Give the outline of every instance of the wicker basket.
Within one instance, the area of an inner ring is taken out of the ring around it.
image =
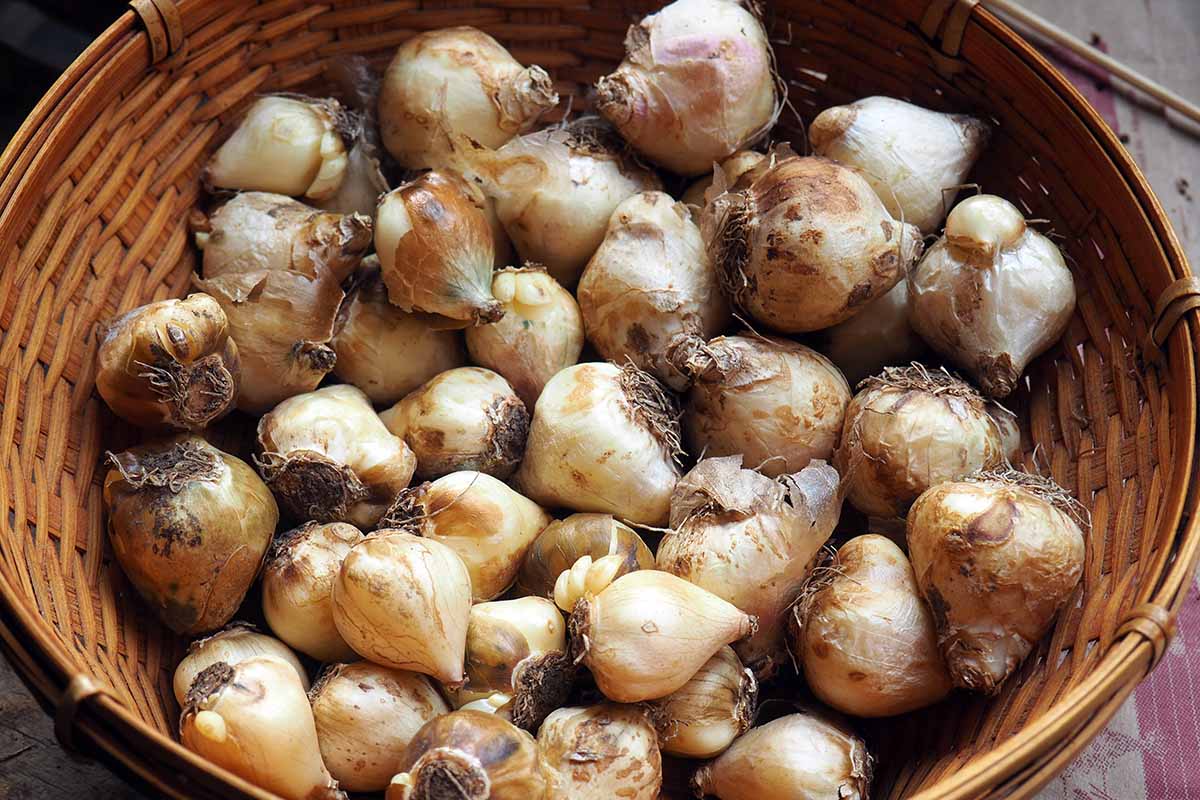
[[[59,740],[173,797],[270,796],[183,750],[175,740],[177,713],[169,677],[184,645],[143,611],[108,554],[100,494],[101,450],[126,444],[137,435],[109,413],[94,391],[96,321],[143,303],[185,293],[195,260],[184,220],[200,192],[197,175],[223,122],[257,91],[321,89],[327,59],[358,52],[381,64],[412,32],[454,24],[474,24],[500,38],[521,61],[546,66],[580,107],[589,85],[621,58],[624,28],[653,5],[651,0],[448,0],[271,0],[134,0],[133,7],[80,57],[46,95],[0,158],[0,635],[6,654],[55,719]],[[1072,261],[1080,292],[1077,312],[1061,344],[1036,363],[1016,397],[1031,454],[1090,508],[1093,523],[1082,590],[1048,637],[994,701],[960,696],[920,714],[865,728],[882,763],[876,797],[1027,797],[1065,765],[1104,724],[1165,651],[1200,548],[1196,518],[1197,326],[1186,316],[1200,293],[1161,208],[1124,149],[1087,103],[1031,48],[972,0],[768,0],[766,14],[794,106],[806,118],[825,106],[880,92],[992,118],[999,130],[978,178],[988,190],[1021,200],[1030,216],[1048,219]]]

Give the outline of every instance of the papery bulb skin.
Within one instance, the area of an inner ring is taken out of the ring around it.
[[[660,179],[628,154],[624,144],[612,128],[594,116],[577,119],[565,127],[547,129],[516,138],[494,152],[467,143],[459,148],[458,169],[478,180],[495,203],[496,212],[522,260],[543,265],[558,282],[570,290],[575,287],[587,263],[602,242],[612,213],[623,200],[642,191],[662,189]]]
[[[257,462],[266,482],[294,519],[327,522],[347,521],[363,529],[373,527],[398,494],[408,486],[416,466],[416,459],[404,441],[389,433],[363,392],[353,386],[337,384],[286,399],[258,421],[257,437],[261,452]]]
[[[180,742],[191,751],[265,790],[289,800],[347,800],[322,762],[313,715],[303,685],[290,664],[271,656],[250,658],[235,665],[217,662],[198,675],[187,695],[180,722]]]
[[[642,155],[677,174],[698,175],[765,133],[774,120],[778,102],[770,45],[760,19],[735,0],[677,0],[630,27],[625,40],[626,57],[619,67],[597,83],[597,108]]]
[[[355,792],[378,792],[387,788],[408,744],[425,723],[451,710],[427,677],[418,673],[386,668],[367,661],[334,665],[323,674],[309,693],[322,759],[343,790]]]
[[[845,478],[847,500],[866,515],[884,518],[904,516],[912,502],[931,486],[957,479],[982,469],[996,469],[1006,461],[1002,432],[984,400],[973,387],[944,370],[931,370],[917,363],[909,367],[891,367],[860,384],[860,390],[848,407],[840,445],[833,464]]]
[[[385,147],[399,163],[410,169],[447,167],[451,162],[454,135],[466,136],[488,148],[498,148],[512,138],[533,128],[543,113],[557,105],[558,96],[547,73],[538,66],[523,68],[494,38],[472,27],[462,26],[424,32],[406,41],[397,51],[383,76],[378,107],[380,130]]]
[[[263,192],[242,192],[224,202],[206,218],[197,215],[192,221],[196,241],[203,254],[203,277],[209,280],[224,276],[243,275],[269,270],[288,270],[312,276],[323,266],[339,283],[352,273],[372,245],[374,203],[369,213],[340,213],[318,210],[285,196]]]
[[[262,572],[262,605],[264,617],[274,633],[291,646],[319,661],[334,662],[353,660],[356,655],[337,630],[333,617],[332,591],[343,561],[351,548],[364,537],[355,526],[342,522],[322,523],[310,522],[300,527],[277,536],[273,542]]]
[[[722,336],[706,342],[693,338],[677,339],[668,355],[693,382],[684,402],[683,429],[688,451],[712,456],[743,455],[745,465],[773,477],[802,469],[813,459],[829,460],[837,447],[851,393],[843,375],[828,359],[808,347],[787,340],[752,335]]]
[[[736,740],[731,747],[715,760],[700,768],[691,781],[697,797],[714,796],[722,800],[762,800],[766,798],[837,798],[841,800],[868,800],[874,763],[863,741],[842,725],[814,713],[794,713],[753,728]]]
[[[1030,361],[1051,347],[1064,333],[1076,306],[1075,281],[1058,247],[1047,237],[1028,227],[1019,210],[1006,200],[992,195],[978,195],[958,203],[947,220],[945,235],[934,244],[909,277],[910,321],[929,346],[967,372],[988,397],[1003,398],[1012,392]]]
[[[443,329],[440,320],[421,314],[408,312],[390,303],[377,263],[372,266],[365,265],[352,279],[345,299],[339,308],[330,345],[336,354],[333,374],[338,378],[361,389],[378,406],[393,404],[442,372],[466,365],[466,357],[461,336],[457,331]]]
[[[471,600],[471,581],[466,566],[453,550],[439,542],[384,528],[355,545],[343,562],[333,593],[334,620],[345,641],[359,654],[380,665],[430,675],[445,684],[458,685],[463,679],[463,663]]]
[[[907,538],[914,574],[937,627],[938,641],[955,686],[994,695],[1052,625],[1060,609],[1067,603],[1081,579],[1085,554],[1085,540],[1077,520],[1081,506],[1051,480],[1009,470],[1001,473],[982,473],[962,481],[943,483],[928,490],[914,504],[907,517]]]
[[[540,533],[553,520],[541,506],[492,476],[474,471],[458,471],[402,492],[380,521],[383,527],[404,529],[447,546],[459,555],[469,571],[473,597],[476,602],[493,599],[505,592],[514,580],[527,551]]]
[[[787,660],[784,642],[788,611],[801,596],[815,558],[838,524],[842,500],[838,471],[818,460],[799,471],[774,480],[753,470],[742,468],[740,456],[704,459],[678,482],[672,498],[671,529],[659,545],[656,567],[695,584],[757,619],[756,631],[733,646],[744,663],[761,676],[770,676]]]
[[[592,599],[580,600],[570,618],[570,632],[577,659],[591,671],[600,689],[610,700],[629,703],[665,697],[683,686],[722,646],[742,639],[754,631],[755,620],[726,601],[696,585],[668,573],[652,570],[640,570],[620,577]]]
[[[829,108],[817,115],[809,126],[809,142],[814,153],[858,169],[876,192],[892,216],[917,226],[925,234],[936,233],[961,185],[988,143],[991,126],[969,115],[939,113],[891,97],[873,96],[846,105]]]
[[[802,666],[806,682],[819,699],[839,711],[861,717],[882,717],[905,713],[935,703],[949,693],[953,685],[938,646],[933,617],[920,594],[911,566],[900,547],[885,537],[871,534],[853,538],[839,549],[833,568],[819,577],[795,610],[796,638],[795,654]]]
[[[546,719],[538,733],[539,748],[554,777],[548,800],[608,800],[613,797],[628,800],[657,800],[662,782],[661,756],[655,731],[644,709],[633,705],[605,703],[587,707],[567,707],[556,710]]]
[[[611,514],[634,523],[660,525],[667,520],[671,492],[680,473],[674,455],[680,451],[677,415],[673,400],[654,378],[629,365],[623,368],[607,363],[585,363],[564,369],[547,383],[534,409],[524,459],[513,480],[527,496],[545,506]]]
[[[467,347],[473,362],[496,372],[504,377],[529,409],[533,408],[545,384],[562,369],[577,363],[585,341],[583,318],[575,298],[541,267],[528,266],[498,270],[493,277],[493,294],[504,308],[504,317],[492,324],[468,328],[465,333]]]
[[[475,202],[473,191],[461,177],[451,171],[430,171],[380,197],[376,213],[375,244],[390,301],[406,311],[420,311],[457,320],[464,325],[493,323],[502,317],[503,309],[491,294],[494,259],[494,245],[487,217]]]
[[[589,340],[606,360],[622,364],[628,359],[677,391],[685,389],[689,379],[666,358],[667,347],[677,336],[690,335],[708,339],[726,327],[732,318],[715,270],[704,248],[704,243],[687,207],[662,192],[643,192],[623,201],[614,211],[603,242],[588,263],[578,287],[578,298]]]
[[[744,189],[733,188],[713,198],[703,212],[701,228],[727,293],[752,319],[784,334],[822,330],[852,317],[899,282],[920,256],[924,245],[919,228],[892,217],[866,180],[853,169],[821,157],[797,157],[784,148],[769,155],[769,165]]]
[[[255,100],[229,137],[206,164],[201,179],[206,188],[272,192],[292,196],[306,196],[314,201],[329,198],[341,187],[349,162],[343,135],[351,133],[353,121],[336,100],[276,95],[269,95]]]
[[[279,510],[271,493],[248,464],[216,448],[194,434],[152,441],[106,457],[110,467],[104,479],[103,496],[108,519],[108,534],[117,562],[150,609],[175,633],[192,636],[217,629],[231,619],[257,575],[279,519]]]
[[[236,344],[229,334],[228,319],[218,303],[210,296],[198,293],[181,300],[171,299],[141,306],[109,321],[99,347],[96,387],[110,409],[130,423],[153,429],[200,430],[232,409],[241,380],[241,362]]]
[[[534,737],[495,715],[477,711],[459,710],[432,720],[421,729],[409,744],[386,794],[386,800],[544,800],[553,776],[545,763]]]
[[[504,378],[490,370],[477,367],[460,367],[442,372],[414,390],[380,416],[390,432],[403,439],[416,455],[418,478],[435,479],[456,471],[473,470],[506,480],[516,468],[524,453],[530,418],[524,404]]]

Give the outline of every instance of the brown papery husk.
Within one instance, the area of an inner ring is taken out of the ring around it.
[[[716,195],[704,211],[701,228],[726,290],[742,310],[761,323],[783,333],[799,333],[826,328],[850,318],[901,280],[924,249],[918,228],[892,218],[870,186],[858,173],[833,161],[817,157],[792,157],[780,159],[772,152],[770,165],[745,189]]]
[[[672,498],[671,527],[676,531],[661,542],[657,557],[658,568],[689,580],[759,619],[758,628],[748,639],[733,645],[741,659],[760,676],[770,676],[786,659],[784,637],[787,611],[802,594],[812,561],[832,533],[840,516],[841,492],[837,471],[818,460],[799,472],[773,480],[753,470],[741,469],[741,456],[705,459],[679,481]]]
[[[503,308],[491,294],[494,246],[490,225],[463,178],[450,171],[430,171],[381,197],[376,216],[376,245],[390,301],[408,311],[420,311],[478,324],[494,322],[503,317]],[[400,219],[400,207],[407,218],[407,229]]]
[[[288,397],[314,389],[336,363],[336,354],[328,344],[332,337],[336,313],[344,296],[336,278],[329,270],[318,267],[310,274],[292,270],[277,269],[222,275],[208,279],[193,278],[194,284],[217,300],[228,318],[230,334],[237,343],[243,369],[237,404],[240,410],[260,415]]]
[[[241,361],[235,341],[229,336],[228,321],[218,302],[205,294],[193,294],[184,299],[173,299],[141,306],[108,322],[99,348],[96,387],[111,409],[119,416],[142,427],[199,430],[232,409],[241,380]]]
[[[257,574],[280,516],[273,496],[250,466],[191,434],[148,442],[121,453],[107,455],[111,467],[104,478],[103,497],[107,512],[109,539],[120,567],[150,608],[175,632],[192,636],[219,628],[231,619]]]

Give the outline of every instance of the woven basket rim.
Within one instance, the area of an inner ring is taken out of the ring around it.
[[[966,800],[1003,787],[1009,797],[1030,797],[1063,768],[1106,724],[1155,664],[1156,645],[1140,632],[1119,633],[1087,678],[1024,728],[988,752],[975,756],[935,787],[913,796],[914,800]],[[40,163],[45,144],[70,126],[63,124],[88,112],[73,103],[106,63],[125,56],[143,69],[150,69],[150,46],[131,10],[114,22],[70,65],[38,103],[0,155],[0,253],[7,250],[4,232],[18,206],[10,201],[38,169],[54,169]],[[1002,43],[1015,59],[1037,74],[1083,123],[1099,149],[1130,187],[1173,280],[1192,275],[1185,253],[1161,205],[1139,167],[1098,112],[1049,61],[994,14],[979,5],[967,22],[967,36],[980,32]],[[102,692],[80,706],[73,727],[79,738],[89,740],[104,762],[170,796],[182,796],[180,787],[158,777],[162,764],[153,757],[159,751],[215,775],[245,796],[270,800],[276,797],[191,753],[178,742],[151,727],[110,696]],[[20,590],[0,571],[0,648],[44,709],[53,714],[79,668]],[[1200,557],[1200,470],[1196,457],[1197,407],[1195,393],[1185,393],[1179,430],[1188,432],[1186,451],[1175,453],[1177,463],[1187,463],[1173,474],[1187,476],[1183,487],[1173,486],[1169,513],[1156,522],[1174,531],[1172,546],[1156,582],[1140,591],[1139,600],[1165,608],[1174,622]],[[1168,337],[1169,370],[1173,380],[1195,387],[1200,349],[1200,324],[1189,316]],[[197,26],[201,0],[179,0],[188,33]],[[152,748],[124,747],[130,737],[147,739]],[[20,226],[11,226],[15,238]]]

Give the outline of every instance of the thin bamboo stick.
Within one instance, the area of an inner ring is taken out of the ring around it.
[[[1168,107],[1193,120],[1200,123],[1200,108],[1171,90],[1133,70],[1048,21],[1024,8],[1012,0],[981,0],[986,7],[1014,20],[1019,24],[1066,48],[1082,58],[1104,69]]]

